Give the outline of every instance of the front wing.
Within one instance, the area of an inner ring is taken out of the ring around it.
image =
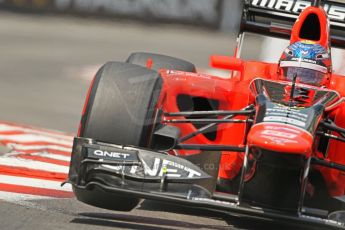
[[[174,156],[163,153],[145,149],[108,144],[96,142],[95,140],[84,138],[75,138],[69,174],[69,178],[67,182],[72,184],[74,188],[86,190],[91,190],[96,187],[101,189],[107,193],[116,194],[121,196],[144,199],[148,199],[204,209],[251,217],[255,218],[277,220],[291,224],[307,224],[311,227],[345,229],[345,223],[323,218],[308,214],[305,207],[305,212],[293,214],[276,210],[250,206],[242,202],[238,196],[224,195],[220,195],[215,191],[218,169],[215,165],[219,165],[220,152],[208,152],[199,156],[190,158],[178,156]]]

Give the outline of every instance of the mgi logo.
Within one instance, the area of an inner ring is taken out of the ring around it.
[[[292,13],[298,14],[306,8],[310,6],[311,6],[311,1],[295,0],[252,0],[250,5],[258,7],[273,9],[282,11],[286,11]],[[325,4],[324,7],[325,11],[327,12],[330,19],[345,22],[345,7],[339,5],[331,4]]]

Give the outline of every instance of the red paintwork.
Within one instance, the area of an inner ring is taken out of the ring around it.
[[[295,126],[282,124],[272,123],[266,123],[260,123],[251,127],[251,130],[247,138],[249,146],[257,146],[264,149],[275,151],[279,150],[279,152],[287,153],[292,154],[302,154],[308,156],[312,155],[313,141],[313,136],[306,131],[301,129],[297,129]]]
[[[164,96],[160,104],[164,109],[165,111],[174,112],[179,112],[176,101],[178,95],[184,94],[212,99],[219,101],[219,109],[224,110],[240,110],[249,103],[250,98],[250,94],[247,88],[249,82],[239,81],[236,79],[224,79],[203,74],[188,73],[177,71],[162,70],[161,75],[164,81],[163,94]],[[208,140],[204,135],[198,135],[185,143],[215,144],[244,145],[245,128],[245,124],[223,124],[218,126],[218,131],[216,139],[213,141]],[[220,172],[220,175],[225,178],[232,178],[236,176],[240,170],[243,159],[242,154],[227,152],[223,152],[222,165]],[[191,124],[179,124],[178,126],[181,130],[181,135],[184,136],[196,130],[196,128]],[[179,154],[190,154],[197,153],[197,151],[180,151]]]
[[[245,61],[234,57],[212,56],[211,63],[213,67],[225,69],[232,71],[231,78],[225,79],[210,75],[162,69],[159,71],[163,81],[163,88],[156,107],[166,112],[178,112],[177,99],[179,95],[188,95],[216,100],[219,102],[219,110],[240,110],[249,105],[255,103],[254,97],[249,88],[252,79],[261,78],[276,81],[281,81],[278,63],[267,63],[255,61]],[[315,149],[313,136],[294,127],[278,124],[266,123],[251,127],[250,133],[246,137],[246,124],[222,124],[218,126],[216,139],[212,141],[200,134],[185,142],[186,143],[233,145],[242,147],[248,144],[279,152],[315,156],[334,162],[345,164],[345,143],[330,141],[326,158]],[[322,8],[310,7],[302,12],[293,29],[291,37],[291,43],[302,40],[299,36],[301,27],[307,16],[312,13],[319,17],[321,25],[321,37],[319,41],[310,41],[319,44],[329,49],[329,26],[326,14]],[[222,152],[222,157],[220,165],[219,177],[226,179],[233,179],[238,175],[242,167],[244,154],[236,152]],[[319,167],[319,168],[326,181],[329,192],[332,196],[344,195],[345,187],[345,175],[338,171]],[[345,102],[325,115],[333,118],[338,127],[345,127]],[[341,96],[345,96],[345,76],[330,75],[329,89],[338,91]],[[197,130],[192,124],[174,124],[181,129],[181,137]],[[197,154],[199,151],[190,151],[176,150],[180,155]],[[148,59],[146,64],[148,68],[152,67],[152,60]],[[163,124],[169,118],[162,116]],[[241,119],[243,117],[239,116],[235,118]],[[182,116],[175,119],[183,119]],[[84,106],[83,115],[86,108]],[[86,105],[88,100],[87,96]]]
[[[163,79],[163,89],[158,106],[166,112],[178,112],[177,101],[178,95],[184,94],[216,100],[220,103],[219,110],[239,110],[248,105],[254,102],[254,98],[249,89],[249,86],[252,80],[258,77],[266,79],[277,80],[281,79],[277,63],[268,63],[253,61],[246,61],[232,57],[216,56],[211,56],[211,65],[214,67],[235,71],[230,79],[223,79],[218,77],[202,74],[181,72],[181,71],[159,70]],[[245,134],[246,125],[242,124],[223,124],[218,126],[216,139],[213,141],[208,140],[204,135],[200,134],[185,143],[235,145],[242,146],[246,144],[258,146],[279,152],[304,154],[307,156],[318,156],[324,158],[321,154],[316,151],[313,145],[314,141],[314,137],[307,133],[296,128],[285,125],[271,124],[262,124],[252,127],[247,138]],[[320,44],[328,49],[329,47],[329,28],[327,16],[322,8],[310,7],[302,12],[293,29],[291,37],[291,43],[302,40],[299,36],[301,27],[306,17],[311,13],[315,14],[319,17],[321,25],[321,37],[319,41],[311,41]],[[243,161],[243,153],[231,152],[223,152],[219,173],[219,177],[227,179],[232,179],[237,176],[241,169]],[[319,168],[326,181],[329,192],[332,196],[339,195],[343,195],[345,190],[345,175],[337,171],[324,168]],[[335,141],[331,141],[326,159],[330,161],[345,164],[345,154],[341,151],[345,151],[345,143]],[[345,96],[345,76],[333,75],[330,74],[330,81],[329,88],[338,91],[341,96]],[[344,103],[329,113],[335,120],[336,124],[341,127],[345,127],[345,106]],[[197,129],[191,124],[176,124],[181,130],[181,136],[187,135]],[[193,154],[198,153],[197,151],[178,151],[179,154]],[[168,118],[163,117],[163,123]],[[265,137],[265,134],[271,134]]]
[[[243,71],[243,66],[244,68],[243,62],[242,60],[234,57],[224,56],[218,56],[214,55],[210,57],[210,63],[211,67],[216,68],[225,69],[229,69],[236,71]]]
[[[152,69],[153,61],[150,57],[148,60],[147,58],[146,66],[148,69]]]
[[[320,40],[314,42],[321,45],[326,48],[326,49],[330,47],[329,40],[330,42],[330,36],[328,22],[329,24],[328,18],[326,13],[322,7],[309,7],[302,11],[298,19],[294,25],[292,30],[290,44],[292,44],[299,41],[306,40],[299,37],[300,33],[300,32],[304,22],[305,22],[306,18],[311,14],[315,14],[318,16],[321,26],[321,33]]]

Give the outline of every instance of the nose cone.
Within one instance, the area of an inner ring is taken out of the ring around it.
[[[307,156],[311,155],[313,143],[313,139],[312,135],[308,132],[290,125],[281,124],[277,123],[261,123],[254,125],[248,135],[248,142],[249,146],[254,146],[273,151],[278,152],[288,153],[295,154],[302,154]]]

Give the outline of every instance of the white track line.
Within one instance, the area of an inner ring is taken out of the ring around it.
[[[28,128],[17,126],[6,124],[1,124],[0,122],[0,132],[13,131],[21,131],[29,133],[40,134],[47,136],[53,137],[59,139],[69,140],[73,140],[73,136],[72,135],[68,135],[61,133],[48,130],[47,131]]]
[[[42,152],[38,152],[36,153],[32,153],[27,155],[34,156],[38,156],[47,158],[52,159],[68,162],[70,162],[70,157],[60,155],[56,154],[46,153]],[[25,153],[24,155],[26,155]]]
[[[16,203],[20,201],[29,200],[35,200],[48,199],[52,199],[51,197],[41,196],[35,195],[23,194],[8,192],[0,191],[0,200],[4,200],[10,202],[14,202]]]
[[[56,164],[42,162],[31,160],[19,158],[11,157],[0,157],[0,166],[20,167],[25,168],[36,170],[40,170],[55,173],[63,173],[67,174],[69,170],[69,167],[65,166],[56,165]]]
[[[49,137],[41,135],[25,134],[19,134],[17,135],[0,135],[0,139],[5,140],[7,140],[15,142],[29,142],[27,143],[34,142],[48,142],[52,144],[60,144],[68,146],[72,146],[72,142],[70,141],[61,140],[54,138]]]
[[[44,151],[46,149],[56,150],[69,153],[72,151],[72,148],[68,148],[55,145],[24,145],[12,143],[11,143],[7,145],[7,146],[15,149],[19,151],[34,150],[42,150]]]
[[[72,188],[70,184],[67,184],[63,187],[61,187],[61,182],[46,180],[30,178],[26,178],[14,176],[2,175],[0,173],[0,183],[14,185],[26,186],[31,187],[49,189],[64,191],[68,191],[68,192],[72,191]]]

